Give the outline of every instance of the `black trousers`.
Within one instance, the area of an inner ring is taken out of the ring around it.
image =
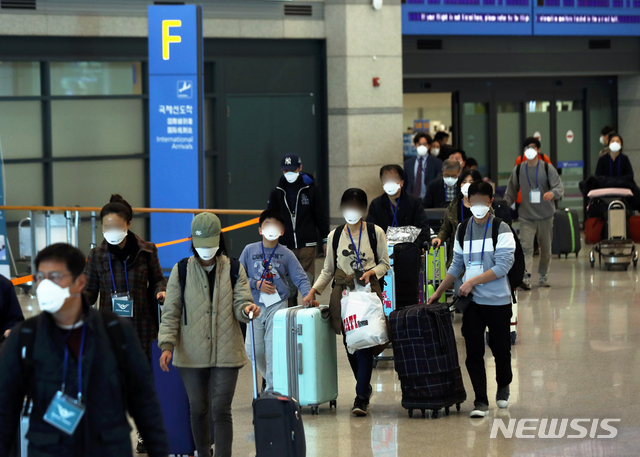
[[[510,324],[512,313],[512,305],[482,305],[472,302],[464,312],[462,327],[467,352],[466,365],[473,386],[476,401],[488,404],[486,375],[484,359],[485,349],[485,328],[489,328],[490,335],[489,344],[495,360],[496,370],[496,378],[498,389],[508,386],[512,380],[511,354]]]
[[[373,369],[374,352],[374,348],[368,348],[355,351],[354,354],[350,354],[347,348],[346,340],[346,336],[343,330],[343,341],[349,362],[355,378],[356,380],[356,394],[363,398],[368,398]]]

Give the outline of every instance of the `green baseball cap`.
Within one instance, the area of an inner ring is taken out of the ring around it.
[[[219,219],[214,213],[199,213],[194,218],[191,225],[191,234],[194,247],[199,248],[207,248],[216,247],[220,245],[221,224]]]

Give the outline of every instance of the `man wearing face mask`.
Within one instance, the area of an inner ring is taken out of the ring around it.
[[[312,176],[302,172],[303,165],[299,156],[295,154],[287,154],[282,158],[281,167],[283,174],[277,187],[272,191],[269,199],[268,208],[280,212],[285,222],[285,228],[284,233],[280,239],[280,243],[292,251],[302,266],[308,276],[309,282],[313,282],[315,275],[315,262],[318,239],[322,240],[325,256],[327,249],[327,238],[329,231],[329,221],[322,195]],[[289,306],[296,306],[298,291],[292,279],[288,277],[288,282],[290,290],[289,299]]]
[[[608,147],[610,135],[616,131],[612,126],[607,125],[601,129],[601,134],[599,138],[599,142],[603,147],[599,152],[599,158],[609,153],[609,149]]]
[[[540,159],[540,142],[535,138],[526,138],[524,145],[524,154],[527,160],[514,168],[510,177],[504,197],[509,207],[515,202],[520,190],[522,197],[519,209],[520,231],[520,237],[525,257],[526,273],[521,287],[529,291],[531,287],[531,273],[533,269],[534,238],[537,236],[540,252],[540,260],[538,268],[539,278],[539,285],[543,287],[551,287],[547,275],[551,258],[553,227],[553,218],[556,208],[554,200],[562,198],[564,194],[563,185],[556,168]]]
[[[447,208],[457,195],[458,190],[457,181],[462,169],[460,162],[456,159],[451,158],[444,161],[442,168],[442,176],[431,181],[428,186],[423,202],[424,208]]]
[[[380,227],[386,232],[389,227],[395,227],[414,226],[423,229],[429,229],[428,221],[421,200],[404,190],[404,170],[398,165],[385,165],[380,170],[380,177],[383,187],[384,193],[371,202],[366,220],[375,224]]]
[[[414,144],[418,155],[405,161],[404,166],[406,181],[406,191],[411,194],[420,199],[424,198],[429,182],[437,177],[442,167],[442,162],[437,156],[435,145],[429,135],[423,132],[418,132],[413,138]],[[428,153],[431,148],[431,154]]]
[[[463,283],[458,291],[461,297],[470,297],[470,302],[463,310],[463,332],[467,353],[466,366],[471,379],[475,395],[474,407],[470,414],[473,419],[488,416],[489,406],[484,358],[485,346],[485,329],[489,327],[491,338],[491,349],[495,359],[497,388],[496,399],[497,406],[502,409],[507,408],[510,400],[510,384],[512,380],[511,355],[510,322],[512,314],[511,291],[508,274],[515,262],[516,241],[510,227],[504,222],[497,220],[489,213],[493,200],[493,188],[488,182],[473,182],[467,189],[473,217],[464,220],[458,227],[454,244],[454,258],[444,280],[429,300],[427,304],[434,304],[459,276],[464,273]]]
[[[133,456],[127,412],[131,415],[144,438],[149,456],[168,456],[169,447],[148,361],[129,321],[120,318],[108,311],[99,311],[91,307],[81,294],[86,284],[84,254],[75,247],[65,244],[54,244],[42,250],[35,259],[36,296],[42,313],[13,329],[0,354],[0,455],[8,456],[17,436],[17,428],[25,396],[29,397],[33,404],[27,436],[29,442],[28,455],[33,457],[58,456],[80,457]]]
[[[289,286],[285,278],[291,278],[295,286],[305,296],[311,291],[311,285],[305,272],[295,255],[286,247],[278,243],[278,239],[283,235],[285,228],[285,221],[277,211],[267,210],[260,215],[259,225],[259,232],[262,237],[261,242],[254,243],[246,246],[241,255],[240,262],[246,270],[254,301],[261,309],[260,315],[254,321],[255,354],[257,367],[266,383],[265,391],[273,391],[273,369],[272,365],[273,353],[273,341],[272,337],[273,327],[273,318],[276,312],[287,307],[289,294]],[[251,356],[251,342],[248,334],[245,344],[247,355]],[[319,305],[314,301],[313,306]]]

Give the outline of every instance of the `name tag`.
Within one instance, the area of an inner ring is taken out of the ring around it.
[[[59,430],[69,435],[73,435],[85,412],[85,407],[77,400],[64,394],[59,390],[52,400],[43,418],[44,421],[55,427]]]
[[[273,294],[267,294],[263,292],[260,292],[260,299],[259,301],[264,304],[267,308],[276,304],[282,301],[280,296],[276,289],[276,292]]]
[[[121,317],[126,317],[133,318],[133,301],[128,293],[120,293],[118,294],[112,294],[112,309],[115,314]]]
[[[535,189],[530,191],[530,203],[534,204],[538,204],[541,203],[541,196],[542,198],[541,192],[539,189]]]
[[[484,266],[482,262],[478,261],[475,261],[470,264],[467,264],[465,274],[463,278],[465,282],[470,279],[474,277],[478,276],[484,273]]]

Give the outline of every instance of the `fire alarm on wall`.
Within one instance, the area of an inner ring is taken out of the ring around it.
[[[373,87],[379,87],[380,85],[380,78],[378,77],[374,77],[373,80]]]

